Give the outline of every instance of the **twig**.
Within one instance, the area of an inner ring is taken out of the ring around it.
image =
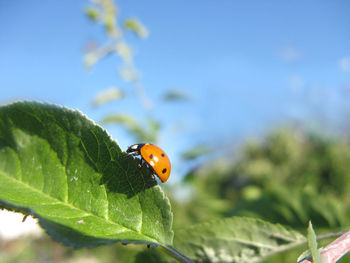
[[[336,262],[342,257],[350,251],[350,231],[348,231],[337,239],[324,248],[323,248],[321,252],[321,256],[323,263],[332,263]],[[312,262],[311,258],[309,258],[304,260],[300,263],[310,263]]]
[[[168,247],[160,245],[159,248],[169,255],[174,258],[180,262],[187,263],[194,263],[194,262],[179,251],[176,249],[172,247]]]

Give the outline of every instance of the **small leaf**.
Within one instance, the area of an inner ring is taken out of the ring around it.
[[[320,253],[317,247],[317,238],[315,233],[313,229],[311,221],[309,221],[308,234],[307,236],[308,240],[308,245],[311,252],[312,258],[314,263],[322,263]]]
[[[126,62],[131,63],[132,59],[132,51],[130,47],[124,42],[122,41],[123,42],[118,42],[114,47],[115,51],[117,52],[119,56],[123,58]]]
[[[84,57],[84,63],[85,67],[89,69],[90,68],[95,65],[98,61],[99,60],[99,56],[94,52],[91,52],[87,53]]]
[[[211,149],[208,148],[208,146],[202,144],[198,144],[200,145],[197,145],[192,148],[191,148],[182,154],[182,159],[187,160],[192,160],[204,155],[205,155],[211,152]]]
[[[187,94],[180,90],[171,90],[165,94],[163,98],[166,101],[185,101],[190,99],[191,98]]]
[[[159,123],[152,119],[148,118],[147,117],[145,125],[141,125],[135,118],[129,115],[125,114],[110,114],[103,118],[101,121],[102,124],[119,124],[123,126],[135,137],[136,141],[143,142],[155,142],[157,138],[159,127]]]
[[[119,34],[118,29],[116,25],[116,18],[114,12],[107,12],[104,17],[104,23],[105,29],[108,35],[112,37],[118,37]]]
[[[98,8],[92,7],[88,7],[85,11],[85,13],[89,19],[93,20],[91,21],[96,21],[98,20],[100,16],[100,12]]]
[[[167,245],[172,243],[172,215],[169,202],[160,188],[155,182],[147,168],[137,168],[137,160],[123,152],[101,127],[95,124],[79,112],[52,105],[30,102],[19,102],[0,107],[0,203],[11,209],[33,215],[38,218],[40,223],[53,238],[60,242],[74,247],[89,246],[120,241],[124,243],[163,244]]]
[[[133,18],[130,18],[124,21],[124,28],[133,32],[136,33],[137,36],[141,38],[147,38],[148,36],[148,31],[146,27],[137,19]]]
[[[142,138],[147,137],[146,133],[142,127],[135,118],[129,115],[125,114],[110,114],[103,118],[101,121],[102,124],[120,124],[124,126],[128,131],[132,133],[132,135],[137,137],[138,138]],[[144,140],[139,140],[142,141]]]
[[[213,220],[206,223],[195,225],[186,229],[176,231],[175,240],[175,247],[192,259],[201,262],[257,262],[268,256],[281,251],[285,249],[306,242],[305,237],[297,232],[288,230],[280,225],[269,223],[259,219],[239,217],[234,217],[230,218]]]
[[[92,106],[99,106],[115,100],[118,100],[124,97],[124,95],[125,95],[123,91],[115,87],[111,87],[111,88],[105,90],[96,95],[96,96],[92,102]]]
[[[123,67],[119,69],[118,72],[122,79],[127,82],[133,82],[138,80],[139,79],[139,75],[137,71],[133,69],[125,68],[127,67]]]

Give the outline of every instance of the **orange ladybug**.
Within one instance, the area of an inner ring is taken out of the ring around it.
[[[126,152],[135,155],[141,155],[141,160],[145,161],[153,171],[157,175],[161,181],[163,183],[167,181],[170,175],[171,169],[171,164],[169,159],[166,153],[162,149],[155,145],[147,143],[143,144],[134,144],[128,147]]]

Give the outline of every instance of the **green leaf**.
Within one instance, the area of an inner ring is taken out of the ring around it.
[[[315,233],[313,229],[311,221],[309,221],[308,233],[307,237],[308,241],[308,245],[311,252],[312,258],[314,263],[322,263],[320,253],[317,247],[317,238]]]
[[[143,38],[147,38],[148,36],[148,31],[147,29],[138,19],[134,18],[130,18],[126,20],[125,20],[123,25],[126,30],[129,30],[135,33],[138,37]]]
[[[112,101],[122,99],[124,96],[125,95],[123,91],[115,87],[111,87],[111,88],[105,90],[97,94],[92,102],[92,106],[99,106],[107,103]]]
[[[172,245],[172,214],[169,201],[155,181],[147,168],[137,168],[138,161],[123,152],[104,130],[79,112],[53,105],[30,102],[20,102],[0,107],[0,204],[17,211],[24,211],[37,217],[40,223],[54,239],[71,246],[90,246],[118,241],[159,245]]]
[[[101,15],[100,12],[100,10],[94,7],[88,7],[87,9],[86,7],[85,13],[89,19],[91,19],[93,21],[97,21]]]
[[[118,31],[119,31],[116,25],[116,18],[115,14],[113,11],[113,10],[105,13],[103,21],[105,28],[106,31],[108,35],[115,38],[118,37],[119,33]]]
[[[183,230],[176,231],[175,240],[175,247],[192,259],[201,262],[257,262],[270,255],[306,242],[304,236],[294,231],[288,230],[280,225],[269,223],[259,219],[240,217],[233,217],[231,218],[213,220],[206,223],[195,225]]]
[[[84,64],[87,69],[89,69],[93,66],[98,62],[100,58],[99,57],[96,53],[92,52],[88,53],[84,56]]]
[[[137,71],[135,69],[126,67],[123,67],[118,70],[118,72],[119,74],[122,79],[127,82],[134,82],[139,80],[139,75]],[[121,56],[122,56],[120,52],[119,54]],[[124,60],[126,60],[125,58],[127,57],[124,57]],[[127,60],[130,60],[129,57]]]
[[[123,126],[135,137],[136,141],[143,142],[154,142],[157,140],[158,132],[160,127],[159,123],[155,120],[150,118],[146,118],[144,125],[140,124],[135,118],[129,115],[125,114],[110,114],[103,118],[101,121],[102,124],[119,124]]]
[[[131,48],[123,41],[122,41],[115,44],[114,49],[120,57],[121,57],[126,61],[129,63],[132,61],[132,56],[133,56]]]
[[[189,95],[184,92],[184,91],[176,89],[172,90],[171,90],[166,93],[163,98],[166,101],[185,101],[190,100],[190,99]]]

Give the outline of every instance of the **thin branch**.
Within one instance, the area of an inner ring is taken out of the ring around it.
[[[342,257],[350,251],[350,231],[348,231],[337,239],[324,248],[322,249],[321,254],[322,261],[325,263],[332,263],[336,262]],[[310,258],[306,259],[299,263],[311,263],[313,259]]]
[[[187,257],[179,251],[176,249],[172,247],[168,247],[160,245],[159,248],[169,255],[177,260],[177,261],[185,263],[194,263],[194,261]]]

